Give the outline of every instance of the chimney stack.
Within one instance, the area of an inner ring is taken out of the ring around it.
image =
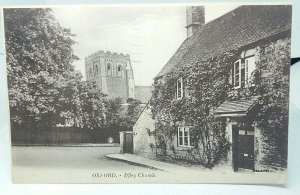
[[[204,6],[190,6],[186,8],[186,15],[187,27],[186,25],[187,33],[187,37],[191,37],[197,28],[204,25],[205,23],[205,10]]]

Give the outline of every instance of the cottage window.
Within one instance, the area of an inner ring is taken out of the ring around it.
[[[190,146],[190,134],[189,127],[178,127],[178,146]]]
[[[241,60],[239,60],[234,63],[233,72],[233,80],[234,88],[236,89],[241,87]]]
[[[255,68],[255,58],[253,55],[252,57],[246,58],[245,61],[245,85],[248,86],[252,85],[254,83],[250,83],[253,81],[253,77],[252,73],[254,72]]]
[[[177,99],[181,99],[183,96],[183,81],[182,76],[181,78],[177,80],[176,91],[176,97]]]

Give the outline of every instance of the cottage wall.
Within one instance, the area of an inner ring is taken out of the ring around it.
[[[133,146],[134,154],[148,158],[153,159],[157,158],[156,157],[156,151],[155,144],[156,146],[154,133],[155,127],[155,122],[152,118],[151,110],[148,105],[147,105],[141,114],[139,118],[133,127]]]

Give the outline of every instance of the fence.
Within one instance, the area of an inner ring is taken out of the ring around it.
[[[21,129],[11,128],[11,135],[12,145],[51,145],[70,144],[93,143],[106,143],[108,137],[114,137],[114,142],[118,142],[119,138],[112,134],[104,130],[94,130],[84,129],[72,127],[54,127],[47,130],[39,129],[29,130],[25,129]]]

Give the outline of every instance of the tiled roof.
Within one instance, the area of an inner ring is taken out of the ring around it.
[[[244,100],[231,101],[227,101],[223,103],[215,110],[214,114],[216,115],[225,114],[236,113],[247,114],[250,109],[254,106],[257,100],[257,98],[255,98],[248,100],[244,99]]]
[[[143,103],[147,103],[150,99],[152,95],[152,86],[135,86],[135,99],[142,101],[140,102]]]
[[[156,79],[172,71],[175,67],[179,67],[184,64],[189,63],[191,59],[198,60],[204,60],[222,53],[226,51],[230,51],[234,49],[237,49],[265,38],[287,31],[291,29],[291,5],[244,5],[214,20],[209,22],[203,26],[198,28],[198,29],[191,37],[186,39],[160,72],[157,74]]]

